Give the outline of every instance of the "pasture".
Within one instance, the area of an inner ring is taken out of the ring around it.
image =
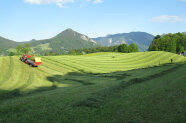
[[[18,56],[8,57],[0,57],[0,111],[0,122],[32,122],[40,122],[44,123],[49,122],[59,123],[64,122],[145,122],[149,121],[154,122],[185,122],[186,109],[185,104],[186,84],[185,86],[186,74],[186,57],[166,52],[141,52],[137,53],[98,53],[79,56],[41,56],[43,64],[37,68],[34,68],[20,61]],[[170,65],[171,59],[174,62]]]

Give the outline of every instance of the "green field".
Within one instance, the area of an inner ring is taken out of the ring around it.
[[[185,122],[186,111],[183,109],[186,109],[186,101],[185,97],[186,93],[186,65],[184,62],[186,61],[186,57],[166,52],[141,52],[137,53],[98,53],[79,56],[43,56],[42,58],[43,64],[37,68],[30,67],[19,60],[19,56],[7,57],[0,57],[0,100],[0,123],[9,122],[16,122],[20,123],[31,122],[53,123],[60,122],[112,122],[181,122]],[[170,59],[173,59],[173,64],[170,64]]]

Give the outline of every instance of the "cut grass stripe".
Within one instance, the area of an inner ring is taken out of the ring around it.
[[[12,74],[14,67],[14,62],[11,56],[9,57],[10,63],[8,73],[7,73],[2,81],[0,81],[0,86],[6,82],[8,80],[9,80]]]
[[[31,85],[34,79],[34,73],[31,71],[30,70],[29,76],[27,80],[24,85],[23,85],[19,88],[17,89],[21,90],[26,88],[30,85]]]
[[[88,97],[84,100],[79,102],[74,103],[72,106],[78,107],[82,107],[97,108],[102,108],[104,104],[109,98],[113,96],[113,94],[120,92],[120,91],[136,84],[139,84],[147,81],[150,80],[164,76],[171,73],[172,72],[176,71],[179,68],[183,66],[183,65],[178,64],[180,65],[176,65],[176,66],[171,68],[155,74],[147,76],[148,77],[138,78],[134,78],[126,82],[124,81],[120,82],[119,85],[114,86],[100,91],[96,93],[93,93],[92,96]]]
[[[54,65],[64,68],[68,70],[76,71],[77,69],[71,66],[67,65],[64,63],[59,62],[59,59],[58,61],[53,59],[52,60],[50,56],[50,58],[42,57],[43,58],[46,60],[48,60],[46,61]]]

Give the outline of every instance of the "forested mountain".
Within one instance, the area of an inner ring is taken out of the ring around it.
[[[74,31],[72,29],[68,29],[60,33],[54,37],[49,39],[39,40],[33,40],[25,42],[17,42],[13,41],[0,37],[0,52],[1,50],[0,55],[1,54],[11,48],[15,48],[19,45],[26,43],[28,43],[30,44],[32,48],[34,53],[43,54],[44,54],[48,52],[53,53],[63,53],[68,52],[68,51],[73,49],[88,48],[99,46],[95,41],[89,38],[89,37]]]
[[[186,50],[186,35],[183,33],[177,33],[173,34],[169,33],[170,34],[160,35],[162,36],[158,35],[156,36],[152,42],[149,48],[149,51],[166,51],[174,53],[180,53]]]
[[[39,53],[51,52],[58,53],[64,53],[70,51],[68,50],[83,48],[87,48],[94,47],[98,46],[96,42],[93,40],[89,38],[89,37],[74,31],[72,29],[68,29],[60,33],[54,37],[49,39],[41,40],[36,40],[29,42],[35,51]]]
[[[71,50],[76,49],[90,48],[100,46],[110,46],[119,45],[123,43],[129,44],[133,43],[137,44],[140,50],[141,51],[145,51],[149,46],[154,37],[154,36],[144,32],[136,32],[117,34],[113,35],[109,35],[106,37],[101,37],[92,39],[87,36],[84,35],[74,31],[72,29],[68,29],[60,33],[54,37],[49,39],[39,40],[33,40],[25,42],[17,42],[13,41],[0,37],[0,54],[2,54],[11,48],[16,48],[17,46],[18,45],[26,43],[29,43],[31,46],[33,50],[33,53],[43,54],[48,53],[65,53]]]
[[[74,31],[72,29],[68,29],[49,39],[39,40],[33,40],[26,42],[17,42],[1,37],[0,38],[0,55],[7,55],[8,53],[7,54],[8,49],[15,48],[19,45],[21,45],[25,43],[29,43],[33,49],[33,53],[43,54],[48,53],[65,53],[69,51],[74,49],[78,49],[91,48],[99,46],[113,46],[118,45],[123,43],[128,44],[134,43],[138,45],[140,51],[144,51],[148,49],[151,51],[166,51],[175,53],[179,53],[186,50],[186,32],[173,34],[170,33],[162,36],[159,35],[154,38],[154,36],[150,34],[143,32],[138,32],[124,33],[112,35],[109,35],[105,37],[101,37],[92,39],[87,36],[84,35]],[[154,41],[151,43],[152,39]],[[149,44],[151,46],[148,48]]]
[[[118,34],[108,35],[105,37],[93,38],[97,43],[102,45],[103,46],[110,46],[119,45],[123,43],[129,44],[133,43],[137,44],[141,52],[142,51],[146,51],[154,38],[154,36],[148,33],[144,32],[133,32],[129,33],[122,33]]]
[[[6,50],[10,48],[13,48],[22,43],[17,42],[4,38],[0,36],[0,56],[2,54],[6,54]]]
[[[6,50],[6,49],[14,47],[18,45],[20,43],[7,39],[0,36],[0,50]]]

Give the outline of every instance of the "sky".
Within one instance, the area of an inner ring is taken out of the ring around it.
[[[86,35],[92,38],[103,36],[105,36],[108,34],[122,33],[126,33],[134,31],[146,32],[154,35],[161,34],[169,33],[186,32],[186,0],[0,0],[0,36],[16,41],[28,41],[32,39],[45,39],[53,37],[64,30],[70,28],[78,32]]]

